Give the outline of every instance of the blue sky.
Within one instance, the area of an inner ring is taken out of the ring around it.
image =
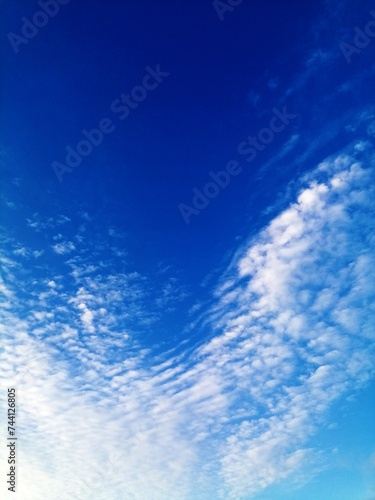
[[[375,10],[371,2],[328,1],[308,2],[249,1],[67,1],[41,8],[46,2],[20,1],[1,2],[3,39],[1,183],[1,401],[4,415],[6,387],[15,386],[18,392],[18,434],[17,495],[24,500],[51,499],[136,499],[375,500],[374,307],[375,118],[374,91]],[[11,497],[2,481],[2,498]],[[2,468],[5,462],[4,446],[0,449]]]

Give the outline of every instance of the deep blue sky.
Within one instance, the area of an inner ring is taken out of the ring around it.
[[[347,488],[348,500],[371,500],[375,486],[366,480],[375,443],[367,415],[373,410],[373,398],[357,395],[371,381],[374,318],[370,260],[374,254],[373,227],[374,39],[346,61],[340,44],[353,42],[355,26],[363,28],[371,19],[372,2],[245,0],[220,20],[212,1],[149,0],[71,0],[15,54],[8,33],[21,34],[22,18],[32,19],[39,7],[37,1],[3,1],[1,110],[2,214],[5,324],[12,324],[8,345],[19,342],[20,353],[38,351],[47,357],[38,377],[66,376],[66,386],[49,385],[53,402],[60,392],[70,405],[77,394],[87,393],[91,399],[81,411],[90,417],[97,401],[110,409],[112,420],[130,436],[157,428],[150,441],[137,441],[133,458],[117,457],[117,472],[129,486],[129,496],[120,496],[114,485],[110,498],[169,498],[175,479],[180,488],[178,498],[294,498],[343,500],[345,492],[325,493],[345,478],[351,453],[358,453],[357,474]],[[178,209],[181,203],[192,205],[194,187],[203,190],[212,172],[223,171],[231,159],[237,161],[242,171],[187,225]],[[74,147],[104,118],[112,119],[115,129],[60,183],[51,164],[65,161],[65,146]],[[112,102],[142,83],[148,67],[170,73],[123,121],[111,108]],[[295,117],[249,164],[237,146],[269,126],[275,112],[284,108]],[[159,470],[167,470],[158,454],[164,455],[167,464],[174,463],[185,445],[184,428],[193,443],[176,467],[186,471],[186,485],[177,473],[168,481]],[[141,470],[141,476],[150,477],[150,489],[141,490],[134,475],[144,454],[153,457],[153,464]],[[359,427],[370,437],[354,452],[345,436]],[[173,373],[162,367],[173,389],[158,386],[157,365],[165,361],[175,368]],[[23,388],[37,377],[21,354],[18,362],[28,375],[14,380]],[[166,431],[163,419],[148,421],[154,403],[173,421]],[[281,442],[282,422],[289,422],[296,441]],[[108,445],[96,442],[103,463],[116,444],[109,438]],[[318,404],[303,416],[299,391]],[[53,444],[54,463],[66,465],[66,455]],[[332,381],[331,368],[338,378],[323,390],[314,386],[323,377]],[[189,482],[203,463],[208,468],[196,484]],[[256,352],[245,353],[242,341],[259,345]],[[259,374],[260,366],[277,368],[277,372]],[[300,423],[294,423],[293,408],[301,409]],[[39,498],[40,490],[34,485],[28,498]],[[77,458],[90,464],[90,449]],[[26,434],[34,425],[31,417],[24,422]],[[47,486],[59,490],[59,475]],[[273,362],[267,356],[270,343],[276,354]],[[35,467],[43,469],[42,458],[34,456]],[[130,409],[116,413],[126,399]],[[270,387],[270,395],[259,396],[263,387]],[[96,475],[94,460],[86,475]],[[268,437],[263,418],[272,430],[272,438]],[[180,397],[192,406],[179,408]],[[344,407],[352,417],[341,420]],[[141,432],[131,425],[143,420]],[[37,401],[31,399],[29,408],[30,416]],[[96,375],[104,385],[97,389]],[[110,386],[117,397],[107,395]]]
[[[114,2],[79,2],[61,7],[57,18],[52,19],[15,57],[9,43],[4,51],[7,72],[3,89],[7,98],[3,105],[4,114],[8,117],[5,138],[11,144],[14,157],[11,174],[23,176],[36,211],[43,208],[60,210],[61,206],[74,213],[82,202],[92,201],[99,212],[97,221],[104,222],[109,216],[114,223],[125,226],[139,237],[133,242],[135,253],[142,252],[142,259],[172,258],[176,252],[186,251],[186,267],[193,258],[201,273],[207,264],[205,255],[196,244],[198,238],[212,249],[223,248],[222,233],[232,240],[280,189],[280,182],[290,178],[277,171],[270,175],[278,181],[256,182],[257,171],[272,154],[267,150],[238,177],[225,192],[188,227],[184,225],[177,204],[191,201],[193,187],[203,187],[208,180],[208,171],[222,169],[228,160],[238,157],[236,150],[241,141],[268,123],[272,107],[278,104],[281,91],[267,88],[267,80],[277,76],[283,89],[301,69],[304,59],[311,51],[312,27],[320,22],[321,2],[310,4],[294,2],[287,7],[279,2],[244,2],[220,22],[211,2]],[[103,117],[111,116],[110,105],[122,92],[127,93],[143,79],[145,66],[158,64],[171,75],[123,122],[116,120],[116,131],[59,186],[50,163],[64,160],[64,148],[68,143],[74,147],[81,138],[81,130],[94,128]],[[340,59],[329,70],[329,79],[325,70],[314,75],[308,89],[288,103],[289,109],[297,114],[310,134],[312,127],[323,127],[324,117],[317,112],[337,116],[338,101],[326,106],[316,87],[334,89],[338,74],[349,74],[353,70]],[[5,30],[20,32],[22,14],[31,17],[36,10],[33,2],[19,2],[6,11]],[[256,110],[252,105],[250,94],[262,91],[262,99]],[[301,99],[308,99],[312,93],[315,100],[314,109],[301,107]],[[275,139],[279,146],[292,135],[290,130]],[[351,6],[349,15],[350,23],[355,22],[356,9]],[[153,241],[152,247],[144,244],[142,234]],[[323,50],[327,35],[321,27]],[[35,200],[35,192],[44,193]],[[335,31],[344,30],[340,24]]]

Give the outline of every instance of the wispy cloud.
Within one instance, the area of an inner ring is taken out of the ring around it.
[[[75,246],[73,242],[69,241],[64,242],[58,243],[52,246],[53,249],[55,253],[60,254],[60,255],[69,253],[75,250]]]

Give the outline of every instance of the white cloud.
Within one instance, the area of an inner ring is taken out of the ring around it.
[[[34,257],[34,258],[38,258],[42,256],[44,254],[44,250],[34,250],[32,253]]]
[[[307,439],[325,422],[325,414],[333,402],[366,383],[374,371],[374,245],[372,217],[375,199],[373,158],[365,148],[355,148],[353,158],[345,154],[327,160],[303,178],[304,185],[289,207],[272,220],[268,226],[241,247],[213,293],[212,307],[199,307],[204,340],[194,351],[162,354],[143,341],[142,334],[177,290],[184,294],[175,280],[166,279],[153,289],[148,278],[134,272],[114,274],[112,262],[107,263],[97,255],[93,261],[78,255],[65,262],[73,271],[62,277],[46,268],[44,281],[31,280],[27,300],[16,293],[16,278],[2,281],[2,290],[9,305],[3,312],[4,352],[1,356],[3,384],[16,386],[19,392],[19,432],[23,440],[20,468],[19,493],[24,500],[44,498],[46,490],[51,498],[131,498],[135,499],[196,498],[245,498],[311,464],[316,452]],[[17,266],[5,255],[9,278],[17,272]],[[63,255],[75,249],[69,241],[55,252]]]
[[[72,252],[74,249],[75,251],[75,246],[73,242],[69,241],[65,241],[65,242],[58,243],[52,246],[54,252],[60,255],[63,255]]]

